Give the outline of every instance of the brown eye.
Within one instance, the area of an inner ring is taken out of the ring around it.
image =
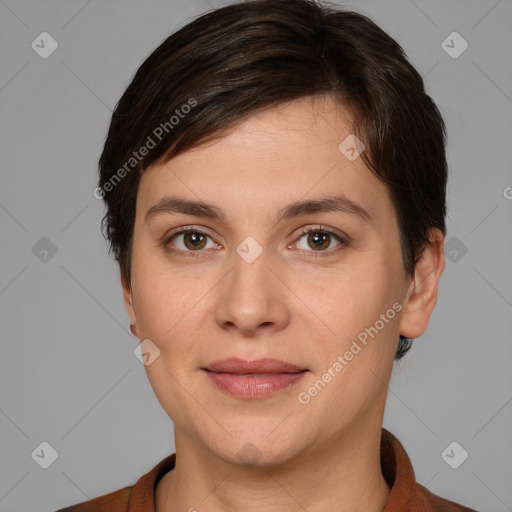
[[[218,248],[217,244],[212,240],[210,236],[205,233],[196,230],[184,229],[169,237],[165,243],[164,241],[164,245],[168,250],[175,251],[180,251],[184,253],[189,252],[202,252],[202,249],[207,249]]]
[[[192,250],[199,249],[203,249],[206,244],[206,237],[204,234],[196,232],[188,232],[183,234],[183,238],[184,244],[187,248]]]
[[[317,228],[303,230],[299,239],[295,244],[299,249],[311,252],[323,252],[328,253],[333,252],[339,246],[344,245],[344,239],[340,236],[332,232]],[[333,249],[332,251],[326,249]]]
[[[322,232],[316,231],[318,232],[309,232],[307,240],[309,246],[315,250],[321,250],[329,247],[331,238],[329,234]]]

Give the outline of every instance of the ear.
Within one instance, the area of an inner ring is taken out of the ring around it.
[[[123,275],[121,271],[120,274],[121,282],[124,304],[131,323],[136,323],[136,318],[132,292],[131,285],[127,279]]]
[[[417,262],[412,280],[408,288],[399,325],[399,333],[408,338],[417,338],[425,332],[431,315],[437,301],[439,281],[445,265],[444,250],[444,236],[438,228],[432,228],[429,232],[429,241],[425,247],[420,260]]]

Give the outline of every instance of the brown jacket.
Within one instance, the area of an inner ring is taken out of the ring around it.
[[[383,512],[476,512],[476,511],[435,495],[416,482],[412,465],[402,444],[390,432],[383,428],[381,440],[381,464],[383,475],[391,489],[389,497]],[[154,493],[156,485],[163,475],[175,467],[175,453],[165,458],[147,473],[140,478],[134,486],[129,486],[86,502],[62,509],[56,512],[155,512],[155,500]]]

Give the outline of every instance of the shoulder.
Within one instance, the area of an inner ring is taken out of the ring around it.
[[[56,512],[130,512],[130,510],[154,510],[154,494],[157,484],[167,472],[171,471],[175,465],[176,455],[175,453],[168,456],[162,460],[155,466],[139,478],[135,485],[125,487],[113,492],[98,497],[88,501],[57,510]]]
[[[123,488],[88,501],[76,504],[56,511],[57,512],[129,512],[129,502],[133,486],[128,486]]]
[[[387,504],[383,512],[478,512],[473,509],[446,499],[434,494],[425,487],[417,482],[412,465],[403,445],[392,433],[383,428],[381,440],[381,464],[383,475],[391,489]]]
[[[420,484],[416,483],[415,493],[423,497],[430,504],[432,512],[478,512],[476,510],[457,503],[446,499],[434,494],[426,488]]]

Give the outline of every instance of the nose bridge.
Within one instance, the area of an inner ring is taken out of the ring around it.
[[[231,269],[222,286],[216,309],[217,323],[221,325],[233,325],[244,331],[254,331],[260,325],[265,324],[282,325],[287,317],[286,307],[282,296],[276,286],[275,277],[271,269],[273,259],[269,249],[265,249],[252,237],[246,237],[235,249],[231,255]]]
[[[271,273],[267,267],[270,263],[270,254],[269,249],[264,249],[262,245],[252,236],[248,236],[241,242],[237,246],[232,256],[234,268],[231,274],[230,281],[231,292],[241,294],[242,297],[249,296],[255,296],[255,294],[261,294],[260,299],[270,292],[270,275]]]

